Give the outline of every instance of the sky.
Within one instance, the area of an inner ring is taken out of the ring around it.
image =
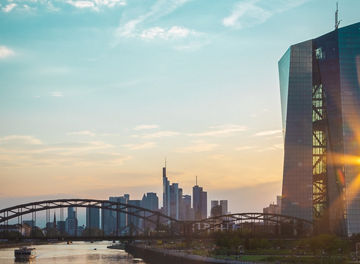
[[[186,194],[191,194],[196,175],[199,183],[208,193],[208,199],[228,199],[231,212],[260,211],[281,193],[283,154],[280,95],[277,63],[290,45],[314,38],[334,29],[335,1],[331,0],[71,0],[0,0],[0,208],[28,201],[69,197],[106,199],[111,196],[129,193],[132,199],[140,199],[144,192],[157,192],[161,201],[162,167],[166,157],[169,180],[180,184]],[[343,0],[339,1],[341,26],[359,22],[360,0]]]

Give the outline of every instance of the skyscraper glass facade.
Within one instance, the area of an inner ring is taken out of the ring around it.
[[[282,205],[282,213],[314,221],[320,230],[349,235],[360,232],[360,198],[357,177],[360,173],[360,164],[354,161],[360,158],[360,90],[360,22],[346,27],[341,28],[315,39],[307,41],[291,46],[279,62],[279,68],[284,140],[284,159]]]

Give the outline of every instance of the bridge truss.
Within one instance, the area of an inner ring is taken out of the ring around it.
[[[49,222],[50,210],[72,207],[75,208],[97,208],[102,210],[101,217],[101,230],[104,231],[104,211],[108,210],[116,213],[116,232],[107,236],[116,237],[120,237],[123,233],[119,226],[119,214],[124,214],[141,220],[141,226],[137,226],[136,234],[133,235],[151,236],[149,230],[156,231],[156,235],[165,231],[167,235],[171,235],[183,237],[188,237],[193,235],[210,233],[215,231],[236,230],[247,230],[251,232],[269,232],[275,234],[279,234],[289,232],[293,235],[304,235],[312,233],[312,222],[302,219],[294,217],[275,214],[253,213],[241,213],[224,215],[210,218],[192,221],[181,221],[168,216],[158,211],[154,211],[134,205],[106,200],[84,199],[58,199],[56,200],[48,200],[22,204],[0,210],[0,226],[8,226],[10,220],[17,220],[18,224],[22,223],[23,216],[31,214],[32,222],[36,224],[37,213],[41,211],[46,211],[47,222]],[[128,232],[126,237],[130,237],[134,234]],[[76,230],[75,236],[78,234]]]

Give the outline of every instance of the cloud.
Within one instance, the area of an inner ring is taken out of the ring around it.
[[[95,7],[95,3],[91,1],[78,1],[74,0],[76,1],[67,1],[67,3],[75,7],[80,8],[93,8]]]
[[[0,59],[6,58],[10,56],[12,56],[16,53],[13,50],[5,46],[0,46]]]
[[[271,151],[278,150],[282,150],[283,148],[283,144],[275,144],[273,145],[268,147],[262,148],[260,150],[260,148],[256,151],[260,152]]]
[[[2,8],[3,11],[7,13],[12,11],[17,5],[16,3],[11,3]]]
[[[0,138],[0,167],[62,167],[85,166],[118,166],[122,164],[127,160],[131,159],[131,156],[117,152],[115,146],[101,141],[92,141],[71,143],[51,144],[47,144],[38,139],[31,136],[26,136],[13,135]]]
[[[218,146],[217,144],[209,143],[202,141],[193,141],[193,144],[189,146],[177,149],[176,152],[183,153],[191,153],[208,152],[213,150]]]
[[[58,91],[53,91],[55,92],[51,92],[50,95],[50,96],[55,97],[63,97],[63,93]]]
[[[229,15],[222,20],[222,24],[226,27],[230,27],[240,29],[253,26],[259,24],[263,23],[271,17],[276,14],[284,12],[290,9],[294,8],[303,4],[310,0],[295,0],[291,1],[285,0],[245,0],[235,4],[233,9]]]
[[[255,149],[257,147],[253,146],[242,146],[235,148],[236,151],[240,151],[247,150]]]
[[[258,132],[253,136],[265,136],[276,135],[282,133],[282,130],[267,130],[265,131]]]
[[[138,130],[136,131],[141,130],[155,129],[159,127],[158,125],[152,124],[148,125],[144,124],[145,125],[140,125],[136,126],[133,130]]]
[[[229,124],[230,125],[226,125],[216,126],[210,127],[212,130],[196,133],[191,133],[187,135],[189,136],[195,136],[199,137],[210,136],[227,136],[234,133],[241,132],[242,132],[248,129],[245,126]]]
[[[127,144],[123,146],[131,150],[135,150],[150,149],[155,147],[156,145],[156,143],[154,142],[144,142],[146,143],[134,144]]]
[[[159,27],[153,27],[142,31],[139,36],[140,38],[148,40],[159,39],[167,40],[174,39],[185,38],[191,35],[197,35],[198,33],[194,31],[184,27],[177,26],[173,26],[173,27],[167,29]]]
[[[43,7],[45,11],[56,12],[60,10],[63,5],[70,5],[77,9],[87,9],[95,11],[99,11],[105,8],[113,8],[127,5],[126,0],[71,0],[63,1],[41,0],[42,1],[34,0],[16,0],[17,4],[15,3],[10,3],[1,9],[4,12],[11,12],[15,7],[22,10],[27,11],[35,10],[39,8]]]
[[[41,140],[38,139],[32,136],[24,135],[8,135],[10,136],[0,137],[0,145],[7,144],[16,144],[33,145],[40,145],[42,144]]]
[[[157,38],[166,39],[183,38],[189,35],[192,31],[186,28],[178,26],[174,26],[168,29],[166,29],[159,27],[154,27],[147,29],[140,30],[139,27],[143,24],[148,20],[154,21],[171,13],[186,3],[191,0],[157,0],[151,7],[149,11],[137,17],[126,22],[120,24],[118,28],[115,31],[115,36],[117,39],[126,38],[136,37],[142,39],[152,39]]]
[[[90,136],[92,137],[96,135],[95,133],[87,130],[83,130],[85,131],[76,131],[67,133],[67,135],[79,135],[86,136]]]
[[[156,138],[171,137],[175,136],[180,135],[180,133],[175,131],[160,131],[152,133],[151,133],[140,135],[134,135],[131,137],[138,138]]]

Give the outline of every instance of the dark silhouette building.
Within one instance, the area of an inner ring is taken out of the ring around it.
[[[360,172],[360,166],[356,160],[360,154],[360,84],[360,23],[337,29],[338,23],[335,30],[320,37],[290,46],[279,62],[279,67],[284,143],[284,155],[283,182],[281,209],[282,214],[312,220],[316,223],[315,227],[322,231],[348,235],[360,233],[360,193],[356,184],[356,178]]]

